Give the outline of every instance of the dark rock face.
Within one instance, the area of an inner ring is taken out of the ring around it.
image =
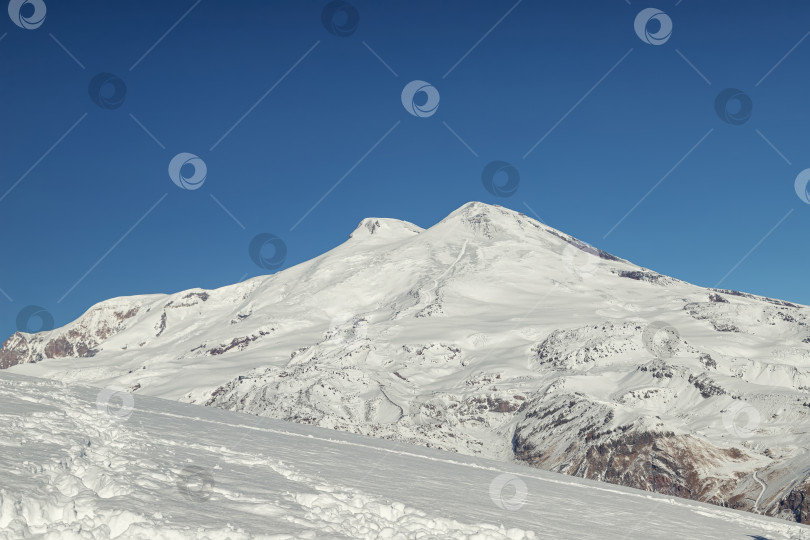
[[[744,462],[748,457],[737,449],[719,448],[688,435],[677,435],[668,431],[654,431],[631,424],[611,428],[612,412],[605,406],[589,402],[580,396],[572,395],[569,400],[543,403],[534,402],[526,408],[525,420],[519,421],[512,438],[512,448],[516,458],[534,466],[562,473],[715,504],[750,509],[750,501],[734,500],[737,478],[718,479],[705,475],[705,469],[737,461]],[[566,429],[566,424],[576,421],[582,424],[585,418],[584,427],[575,434]]]
[[[5,369],[23,362],[30,355],[29,350],[28,343],[22,333],[15,333],[5,342],[0,349],[0,369]]]
[[[699,358],[702,365],[708,369],[717,369],[717,362],[707,353],[702,353]]]
[[[640,488],[685,498],[692,498],[697,486],[687,477],[693,475],[687,464],[680,464],[658,444],[658,440],[673,437],[671,433],[657,434],[643,432],[639,433],[629,433],[616,439],[588,448],[585,459],[570,468],[576,470],[583,470],[588,477],[595,478],[617,484]]]
[[[730,324],[716,323],[713,328],[719,332],[731,332],[740,333],[741,331],[737,326]]]
[[[234,338],[231,342],[212,348],[207,351],[209,355],[215,356],[216,355],[220,355],[234,349],[243,350],[251,343],[261,338],[272,333],[268,331],[259,331],[257,335],[253,335]]]
[[[728,303],[728,301],[719,294],[714,293],[709,295],[709,301],[715,303]]]
[[[688,379],[689,383],[699,390],[702,397],[705,398],[709,398],[713,396],[717,396],[726,394],[725,390],[710,379],[709,379],[705,373],[700,375],[690,375]]]
[[[516,411],[520,408],[520,404],[507,400],[496,397],[485,396],[487,397],[476,397],[471,400],[479,409],[490,412],[501,413],[510,413]],[[522,396],[513,396],[519,401],[523,400]]]
[[[165,310],[164,310],[161,316],[161,319],[158,325],[156,325],[156,337],[158,337],[166,330],[167,324],[167,314]]]
[[[620,271],[618,274],[620,277],[657,284],[664,284],[671,283],[672,279],[652,271]]]
[[[69,356],[73,356],[74,351],[72,343],[65,337],[61,337],[56,339],[49,341],[45,347],[44,352],[46,358],[59,358]]]
[[[794,516],[795,520],[799,523],[806,524],[810,523],[810,482],[810,478],[791,490],[790,493],[779,502],[778,509],[781,512],[787,512]]]
[[[72,357],[91,357],[98,353],[98,348],[103,341],[120,331],[124,326],[124,322],[138,314],[138,308],[132,308],[126,311],[106,308],[99,308],[90,315],[101,315],[101,320],[92,326],[80,320],[78,325],[56,336],[57,331],[49,333],[29,334],[17,332],[4,342],[0,350],[0,369],[6,369],[17,364],[38,362],[45,359]]]
[[[660,359],[656,359],[638,367],[638,370],[642,372],[649,372],[655,379],[672,378],[674,374],[672,367],[662,360]]]
[[[728,295],[741,297],[763,301],[774,305],[801,309],[801,306],[782,300],[745,293],[739,291],[722,289],[710,288],[710,290]]]
[[[210,297],[209,293],[202,291],[204,292],[190,292],[178,300],[174,300],[166,304],[165,308],[179,308],[195,306],[202,302],[206,302]]]
[[[366,226],[369,232],[369,234],[373,235],[376,231],[381,226],[379,221],[378,220],[374,220],[366,223]]]

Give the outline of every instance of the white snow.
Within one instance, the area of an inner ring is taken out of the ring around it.
[[[594,539],[656,538],[749,539],[756,536],[773,540],[810,538],[809,529],[779,520],[569,477],[522,466],[425,449],[323,429],[147,397],[64,384],[0,372],[0,424],[3,432],[0,465],[0,538],[130,539],[367,538],[448,538],[489,539],[571,538]]]

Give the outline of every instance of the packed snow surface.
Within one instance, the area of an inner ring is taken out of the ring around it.
[[[127,538],[142,539],[354,538],[589,539],[659,538],[664,539],[810,539],[810,529],[784,521],[561,475],[524,466],[417,447],[325,429],[104,389],[70,385],[2,372],[0,379],[0,424],[3,432],[0,465],[0,538],[87,539]]]

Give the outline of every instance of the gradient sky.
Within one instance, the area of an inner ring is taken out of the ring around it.
[[[343,242],[364,216],[400,218],[427,228],[469,200],[496,203],[541,218],[545,223],[636,263],[696,284],[736,289],[809,304],[806,241],[810,208],[794,194],[794,177],[810,166],[808,86],[810,4],[803,2],[679,0],[652,2],[613,0],[550,2],[516,1],[351,1],[360,17],[356,30],[349,36],[333,35],[321,23],[325,1],[47,1],[47,17],[37,29],[21,29],[7,16],[0,23],[0,149],[0,239],[0,337],[13,333],[18,312],[30,304],[45,307],[62,326],[97,302],[115,296],[218,287],[267,272],[248,257],[248,244],[260,232],[280,236],[289,250],[283,269],[311,258]],[[209,173],[202,188],[188,192],[173,185],[167,170],[171,158],[184,151],[205,161]],[[441,94],[438,112],[424,119],[409,114],[401,104],[401,90],[414,79],[430,82]],[[659,8],[673,20],[672,38],[660,45],[645,44],[634,32],[635,15],[647,7]],[[513,196],[497,197],[484,189],[480,173],[493,159],[508,162],[520,172],[520,184]],[[715,111],[715,96],[728,87],[750,95],[754,113],[741,125],[726,124]],[[108,110],[95,105],[87,90],[93,77],[103,72],[114,74],[127,85],[123,105]],[[299,224],[299,220],[343,177],[343,181]],[[647,198],[616,227],[617,222],[649,192]]]

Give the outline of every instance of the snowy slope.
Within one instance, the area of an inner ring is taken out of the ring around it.
[[[0,365],[14,372],[106,387],[114,384],[140,395],[166,398],[418,444],[508,462],[521,461],[544,469],[806,522],[810,521],[810,333],[806,307],[742,293],[704,289],[645,269],[601,251],[515,211],[471,202],[427,230],[399,220],[366,218],[345,243],[319,257],[279,273],[211,291],[196,289],[175,294],[118,298],[101,303],[66,327],[34,335],[15,333],[0,350]]]
[[[808,539],[809,529],[784,521],[570,477],[521,466],[426,449],[323,429],[157,399],[2,373],[0,377],[0,419],[5,433],[0,471],[0,538],[143,538],[233,539],[264,538],[473,538],[478,539],[597,538]]]

